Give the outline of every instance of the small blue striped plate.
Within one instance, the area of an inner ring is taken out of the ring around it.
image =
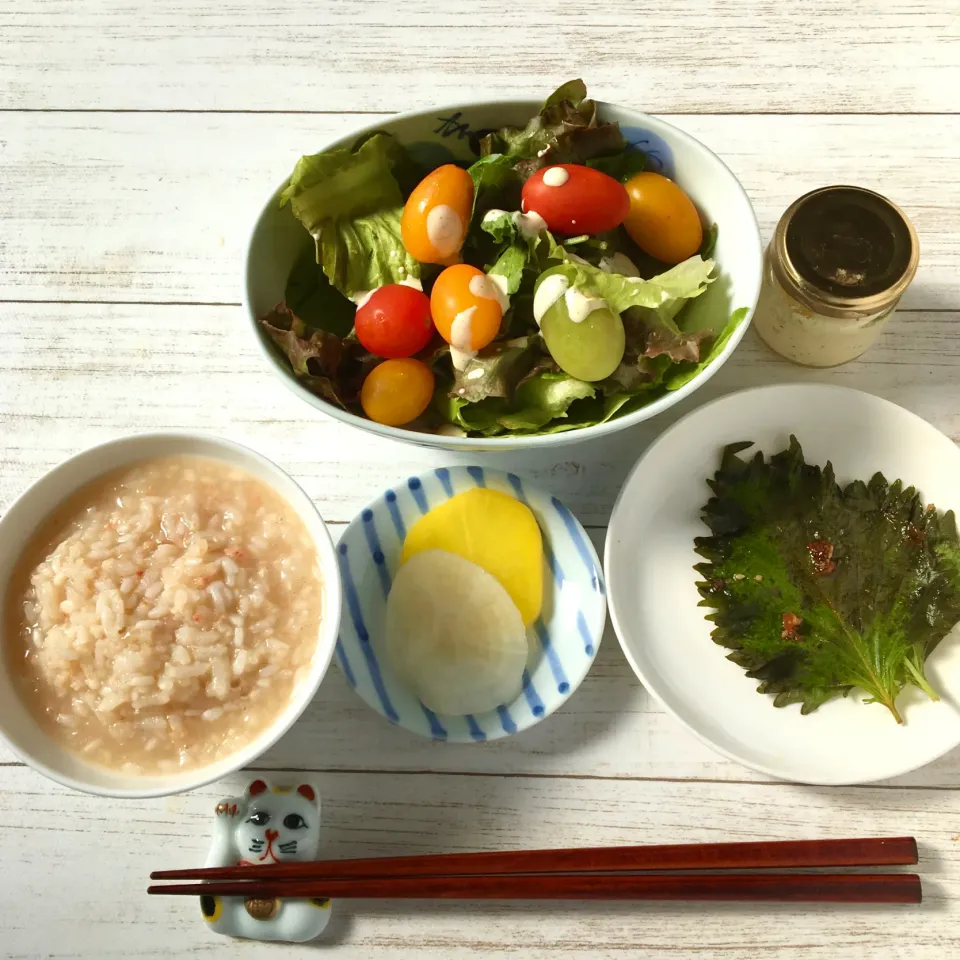
[[[439,468],[389,489],[351,522],[337,546],[345,601],[335,659],[350,684],[371,707],[398,726],[427,737],[454,742],[477,742],[501,738],[532,726],[559,708],[584,679],[595,657],[606,620],[605,584],[600,562],[582,526],[561,502],[514,475],[478,467]],[[531,507],[543,534],[545,564],[543,616],[530,628],[531,655],[520,696],[513,702],[477,715],[438,716],[424,706],[393,674],[382,650],[387,595],[399,564],[406,530],[433,507],[473,487],[489,487],[517,498]]]

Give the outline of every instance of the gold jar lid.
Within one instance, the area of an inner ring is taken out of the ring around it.
[[[807,193],[792,204],[778,222],[770,248],[772,269],[779,282],[790,296],[820,315],[838,318],[854,318],[878,313],[895,304],[915,275],[919,258],[919,244],[915,229],[899,207],[875,192],[854,186],[829,186]]]

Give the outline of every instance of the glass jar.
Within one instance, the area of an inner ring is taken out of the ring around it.
[[[830,186],[813,191],[796,200],[781,217],[765,255],[763,284],[753,323],[759,335],[776,352],[796,363],[818,367],[836,366],[859,357],[878,336],[916,272],[920,246],[913,226],[897,206],[873,191],[851,186]]]

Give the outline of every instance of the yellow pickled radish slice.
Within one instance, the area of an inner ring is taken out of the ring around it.
[[[438,714],[451,715],[481,713],[512,702],[522,691],[522,678],[528,655],[527,633],[515,604],[496,578],[461,556],[443,550],[426,550],[415,555],[399,569],[387,600],[385,640],[385,655],[396,676],[424,705]]]
[[[403,563],[424,550],[445,550],[459,555],[481,567],[497,579],[510,595],[519,610],[525,625],[533,624],[540,614],[543,597],[543,548],[541,531],[533,514],[527,506],[507,494],[484,488],[477,488],[457,495],[429,512],[410,529],[403,546]]]

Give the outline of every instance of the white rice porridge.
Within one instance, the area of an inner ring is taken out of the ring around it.
[[[298,512],[268,486],[245,471],[211,458],[172,457],[145,461],[95,481],[56,509],[21,556],[6,602],[8,657],[25,702],[47,731],[87,760],[129,773],[155,774],[197,767],[233,753],[266,729],[289,702],[293,691],[307,673],[316,648],[321,617],[322,591],[315,546]]]

